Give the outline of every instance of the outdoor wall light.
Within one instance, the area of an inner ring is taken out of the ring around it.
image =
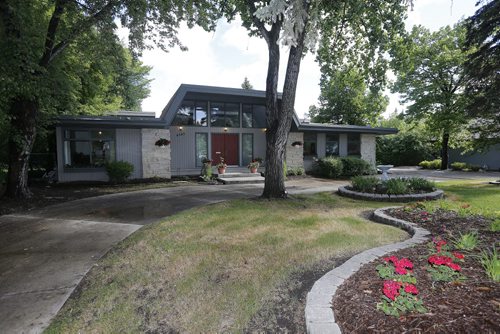
[[[224,129],[224,132],[227,132],[228,130],[228,128],[226,126]]]
[[[267,131],[267,128],[263,128],[262,131],[265,132]]]
[[[179,131],[183,131],[183,127],[181,126],[179,126],[178,129]]]

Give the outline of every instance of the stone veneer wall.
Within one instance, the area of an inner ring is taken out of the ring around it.
[[[293,142],[299,141],[303,143],[303,132],[290,132],[288,136],[288,140],[286,146],[286,158],[287,168],[298,168],[296,167],[304,168],[303,150],[303,146],[292,146]]]
[[[372,134],[362,134],[361,137],[361,158],[375,166],[376,162],[376,136]]]
[[[171,150],[170,145],[163,147],[156,146],[155,143],[158,139],[163,138],[170,140],[170,131],[167,129],[142,129],[141,131],[142,143],[142,156],[143,178],[159,177],[164,178],[171,178]]]

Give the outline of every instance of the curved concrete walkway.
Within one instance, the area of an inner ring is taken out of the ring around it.
[[[127,237],[144,225],[184,210],[203,205],[239,198],[250,198],[261,194],[263,185],[227,185],[207,186],[201,185],[147,190],[94,197],[68,202],[23,214],[0,215],[0,333],[41,333],[47,326],[88,271],[113,245]],[[287,182],[288,192],[294,194],[327,191],[334,191],[346,182],[331,181],[308,178]]]

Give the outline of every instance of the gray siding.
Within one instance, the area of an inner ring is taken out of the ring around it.
[[[482,166],[487,165],[489,170],[500,171],[500,144],[497,144],[490,147],[488,151],[483,153],[471,152],[462,154],[461,150],[455,149],[451,149],[449,155],[449,159],[450,163],[455,162],[463,162],[476,165]]]
[[[130,163],[134,166],[134,171],[131,177],[132,179],[137,178],[142,178],[143,173],[142,170],[141,137],[141,129],[116,129],[116,160],[121,160],[126,161]]]

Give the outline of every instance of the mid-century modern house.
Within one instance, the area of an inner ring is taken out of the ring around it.
[[[113,115],[60,117],[56,126],[58,180],[62,182],[79,181],[108,181],[104,166],[105,161],[122,160],[130,162],[134,167],[132,178],[148,178],[155,177],[168,178],[172,176],[200,174],[203,158],[210,158],[217,163],[222,156],[230,167],[245,167],[252,159],[258,157],[265,158],[266,124],[265,91],[182,84],[167,104],[159,118],[153,113],[139,112],[119,112]],[[287,167],[302,167],[310,171],[314,159],[326,156],[357,156],[375,165],[375,136],[397,133],[397,129],[362,126],[319,124],[300,122],[295,114],[291,127],[286,150]],[[160,138],[170,141],[169,145],[159,146],[155,144]]]

